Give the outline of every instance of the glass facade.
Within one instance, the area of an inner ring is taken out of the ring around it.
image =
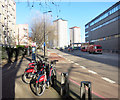
[[[120,3],[119,5],[115,7],[108,11],[104,14],[92,22],[90,23],[90,27],[91,26],[103,19],[112,14],[120,9]]]
[[[119,18],[120,20],[120,16],[116,17],[100,25],[90,30],[93,31],[106,25],[113,22],[118,20]]]
[[[87,34],[89,32],[87,31],[84,33]]]

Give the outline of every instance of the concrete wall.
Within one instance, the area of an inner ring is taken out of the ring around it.
[[[4,44],[9,45],[15,45],[15,32],[16,18],[16,4],[14,0],[0,0],[0,22],[1,26],[0,24],[1,29],[2,29],[0,34],[2,35],[1,38],[2,36],[1,41],[1,42],[4,46]],[[9,37],[10,37],[10,39],[6,39]]]
[[[28,24],[19,24],[17,25],[16,26],[16,45],[25,45],[25,46],[30,43],[28,43],[29,41],[28,42],[29,39],[28,28]]]
[[[80,27],[73,27],[71,28],[70,29],[70,37],[71,43],[81,43],[81,38]]]
[[[57,34],[58,38],[58,44],[57,41],[53,42],[57,44],[57,47],[61,47],[68,46],[68,36],[67,29],[68,25],[67,27],[67,21],[60,19],[56,21],[55,20],[54,24],[56,28],[55,34]]]

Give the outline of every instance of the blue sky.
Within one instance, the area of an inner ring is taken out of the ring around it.
[[[114,2],[57,2],[54,4],[53,4],[49,2],[48,1],[46,5],[44,2],[41,4],[38,2],[35,3],[31,2],[29,4],[26,2],[16,2],[16,24],[30,24],[31,19],[32,15],[36,12],[40,12],[41,13],[51,10],[52,11],[51,15],[52,13],[53,20],[57,20],[55,19],[60,18],[64,19],[68,21],[68,34],[69,32],[69,28],[75,26],[77,26],[81,28],[81,38],[82,42],[84,42],[85,36],[85,24],[86,24],[100,14],[108,8],[112,6],[112,5],[116,3]],[[32,6],[33,4],[33,8]],[[48,5],[50,6],[47,6]]]

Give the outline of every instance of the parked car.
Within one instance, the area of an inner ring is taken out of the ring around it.
[[[81,51],[86,52],[87,52],[87,48],[85,46],[81,46]]]
[[[80,47],[75,47],[72,49],[76,50],[80,50]]]
[[[68,52],[70,52],[74,50],[72,49],[74,48],[70,47],[68,48]]]
[[[63,49],[68,49],[68,47],[66,47]]]
[[[62,47],[58,50],[63,51],[63,48]]]

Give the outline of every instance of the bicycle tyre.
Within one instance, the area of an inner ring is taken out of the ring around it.
[[[38,84],[40,83],[36,83],[36,95],[39,96],[43,95],[43,94],[45,90],[45,86],[43,85]],[[40,93],[39,90],[38,89],[40,89]]]
[[[23,81],[27,84],[29,84],[32,77],[27,77],[32,73],[27,73],[25,72],[22,77]],[[27,80],[28,79],[30,80]]]

